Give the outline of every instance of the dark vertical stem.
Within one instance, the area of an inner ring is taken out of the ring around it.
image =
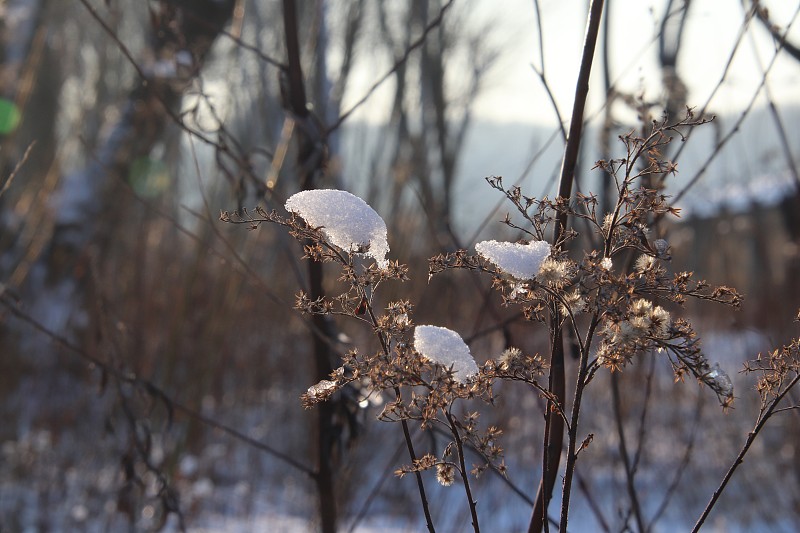
[[[610,161],[611,143],[613,123],[613,105],[617,97],[616,91],[612,87],[610,67],[610,22],[611,0],[606,0],[606,15],[603,26],[604,38],[602,51],[603,81],[606,98],[604,123],[601,132],[601,153],[604,160]],[[604,215],[612,210],[613,206],[612,199],[612,188],[613,178],[607,170],[603,170],[601,186],[601,213]]]
[[[570,200],[574,177],[574,173],[578,160],[583,124],[585,105],[588,94],[591,69],[604,2],[603,0],[592,0],[586,34],[579,75],[577,82],[569,133],[561,168],[558,196],[566,201]],[[565,233],[567,224],[567,212],[562,212],[557,215],[554,239],[554,244],[558,246]]]
[[[611,376],[612,402],[615,421],[619,442],[619,450],[624,468],[626,477],[626,486],[639,533],[645,533],[646,529],[641,510],[635,485],[635,474],[634,467],[631,463],[630,455],[628,451],[626,438],[624,430],[619,383],[620,378],[618,373],[614,372]]]
[[[315,478],[320,507],[321,529],[323,533],[336,533],[337,515],[332,450],[334,443],[334,431],[333,422],[335,405],[330,402],[324,402],[319,405],[316,432],[317,472]],[[288,60],[288,79],[289,91],[287,104],[298,120],[307,119],[309,114],[306,105],[306,95],[300,57],[297,14],[294,0],[283,0],[284,27]],[[322,133],[308,128],[298,128],[298,178],[304,190],[316,188],[315,178],[323,159],[315,156],[318,144],[322,142]],[[315,380],[327,379],[333,369],[329,340],[325,337],[331,328],[325,316],[314,314],[313,348],[315,368]],[[309,294],[313,300],[324,296],[322,263],[309,260]],[[310,125],[314,121],[305,121]]]
[[[545,419],[545,431],[543,455],[542,478],[540,482],[529,528],[529,533],[537,533],[547,526],[547,510],[554,486],[563,443],[564,422],[561,414],[555,409],[563,409],[566,394],[565,385],[564,346],[560,328],[557,324],[557,318],[554,318],[551,329],[552,338],[549,383],[548,390],[559,400],[560,406],[554,405],[552,401],[548,401]],[[555,307],[550,311],[555,316],[558,311]]]
[[[464,451],[463,442],[459,433],[453,417],[449,412],[445,411],[445,415],[447,419],[452,434],[456,442],[460,468],[459,468],[467,498],[471,516],[473,528],[475,533],[480,533],[479,523],[477,514],[476,503],[472,495],[471,488],[464,458]]]
[[[426,525],[429,533],[435,533],[435,529],[430,512],[423,481],[422,480],[421,473],[417,471],[415,474],[416,479],[423,509],[426,520]],[[403,419],[401,422],[407,449],[412,460],[412,462],[417,459],[410,433],[407,420]],[[400,395],[399,388],[396,388],[398,402],[401,399]]]
[[[289,99],[292,112],[299,116],[303,117],[307,115],[305,88],[300,56],[296,6],[293,0],[283,0],[284,27],[288,60],[288,73],[290,90]]]
[[[573,106],[569,134],[562,163],[558,195],[558,201],[569,202],[579,153],[585,106],[588,93],[591,68],[604,4],[603,0],[593,0],[590,7],[584,46]],[[561,450],[563,443],[564,424],[559,413],[554,410],[552,402],[548,402],[546,429],[544,447],[545,466],[539,492],[529,528],[529,532],[541,531],[545,523],[548,505],[556,479]],[[564,348],[560,325],[562,317],[558,308],[552,309],[553,344],[550,365],[550,390],[556,397],[561,406],[565,406]],[[557,214],[553,240],[554,247],[558,248],[562,246],[567,226],[568,216],[565,210]],[[572,474],[570,467],[574,468],[574,457],[568,456],[568,467],[564,487],[564,499],[568,508],[569,494]],[[576,394],[577,404],[573,405],[573,422],[576,423],[583,383],[579,378]],[[561,530],[566,532],[566,507],[562,506]],[[570,449],[573,456],[575,446],[573,434],[578,428],[571,427]],[[588,354],[582,353],[582,361]]]

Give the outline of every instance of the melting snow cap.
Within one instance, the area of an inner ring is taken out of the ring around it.
[[[469,348],[458,333],[447,328],[427,325],[422,325],[415,328],[414,337],[414,348],[424,357],[430,361],[448,368],[452,366],[454,380],[464,383],[469,377],[478,373],[478,368],[470,352]]]
[[[359,254],[358,250],[368,246],[368,251],[362,254],[374,258],[380,267],[385,268],[388,264],[386,257],[389,250],[386,225],[383,219],[362,199],[346,191],[329,189],[303,191],[293,195],[287,201],[285,205],[286,210],[294,213],[301,217],[312,227],[322,227],[322,232],[331,243],[351,253]]]
[[[528,244],[522,244],[490,240],[476,243],[476,251],[483,257],[495,265],[503,271],[520,280],[534,279],[539,272],[544,261],[550,256],[551,250],[549,243],[545,241],[533,241]]]

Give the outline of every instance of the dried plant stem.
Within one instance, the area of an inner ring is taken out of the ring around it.
[[[615,372],[611,375],[612,403],[617,433],[619,440],[619,451],[625,472],[626,480],[626,487],[630,500],[631,507],[637,524],[638,531],[644,533],[646,529],[635,486],[635,468],[631,461],[627,446],[626,438],[624,430],[619,385],[619,374]]]
[[[3,185],[0,189],[0,197],[8,190],[12,183],[14,179],[22,167],[27,161],[29,157],[32,150],[36,143],[34,139],[29,145],[25,151],[21,159],[17,164]]]
[[[426,521],[426,525],[429,533],[435,533],[435,529],[429,508],[429,504],[421,474],[419,471],[414,471],[421,503]],[[367,312],[375,332],[380,342],[383,353],[388,358],[390,355],[389,346],[383,335],[379,332],[377,319],[374,313],[374,310],[366,295],[366,291],[362,288],[360,291],[361,295],[367,302]],[[407,420],[403,418],[401,421],[405,442],[412,464],[416,463],[417,457],[413,444]],[[400,387],[395,385],[394,389],[397,402],[400,403],[402,397]]]
[[[568,438],[568,448],[563,483],[560,524],[561,531],[567,532],[568,516],[572,483],[577,459],[577,451],[576,453],[578,424],[583,393],[586,386],[589,372],[589,348],[596,328],[599,323],[599,316],[595,313],[588,331],[585,347],[580,354],[579,369],[573,401]]]
[[[555,482],[563,441],[564,422],[563,413],[564,400],[566,396],[565,385],[564,352],[563,340],[560,328],[553,319],[550,371],[548,390],[558,401],[548,400],[547,411],[545,418],[545,431],[543,451],[542,477],[538,490],[528,533],[537,533],[543,529],[547,532],[548,526],[546,518],[547,510]],[[558,313],[554,306],[553,314]]]
[[[776,396],[769,405],[767,409],[763,411],[752,431],[748,433],[747,438],[739,453],[710,499],[703,512],[692,530],[692,533],[698,532],[702,526],[735,472],[742,463],[751,446],[769,419],[778,411],[777,407],[782,400],[800,381],[800,374],[797,374],[781,393]]]
[[[452,416],[446,409],[444,412],[456,443],[460,468],[459,468],[462,479],[471,514],[472,523],[475,533],[480,533],[480,530],[476,506],[476,502],[473,497],[472,494],[467,471],[464,459],[464,451],[463,442],[459,433],[458,429]]]
[[[571,196],[575,170],[578,160],[585,106],[589,88],[589,81],[604,2],[600,0],[593,0],[590,7],[581,65],[577,82],[569,133],[561,168],[558,197],[568,202]],[[547,507],[551,497],[557,474],[563,440],[564,425],[559,414],[552,409],[552,402],[548,402],[544,447],[544,467],[536,503],[529,527],[529,533],[540,532],[546,525]],[[565,401],[564,345],[560,330],[561,313],[555,306],[552,319],[553,329],[553,344],[550,365],[550,389],[563,407]],[[553,242],[554,246],[561,247],[565,235],[568,219],[566,211],[560,211],[556,219]],[[588,357],[587,349],[581,351],[581,374],[576,392],[578,403],[583,389]],[[574,453],[573,435],[576,431],[577,413],[573,405],[573,423],[570,429],[572,453]],[[561,529],[566,532],[566,508],[562,506],[562,518]],[[565,479],[564,495],[568,506],[569,488]],[[572,473],[568,471],[570,482]]]
[[[435,529],[429,509],[429,505],[420,471],[415,471],[415,475],[422,506],[426,521],[426,525],[429,533],[435,533]],[[407,421],[402,418],[401,423],[407,448],[413,465],[417,458],[413,445]],[[397,396],[398,403],[401,398],[399,386],[394,388]]]

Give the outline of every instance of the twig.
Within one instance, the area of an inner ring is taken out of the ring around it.
[[[459,470],[461,475],[471,515],[473,529],[476,533],[480,533],[479,523],[477,514],[476,503],[472,495],[470,484],[464,458],[464,449],[462,440],[455,422],[450,412],[444,409],[444,413],[450,426],[450,430],[456,442],[459,462],[460,466]]]
[[[768,407],[759,418],[754,428],[747,436],[746,440],[739,453],[710,499],[703,512],[692,530],[692,533],[697,533],[702,526],[735,472],[739,466],[743,463],[745,456],[758,435],[766,423],[777,410],[777,406],[793,387],[800,382],[800,374],[797,374],[781,393],[774,398]]]
[[[532,64],[530,65],[539,78],[543,86],[550,101],[557,118],[559,130],[564,141],[567,142],[567,132],[564,125],[564,121],[562,117],[553,93],[545,75],[545,66],[543,36],[543,28],[540,9],[539,0],[534,0],[534,7],[536,14],[539,41],[540,63],[539,68]]]
[[[27,161],[32,150],[36,143],[35,139],[29,145],[25,151],[21,159],[20,159],[0,190],[0,198],[8,190],[12,182],[22,167]]]
[[[430,512],[429,505],[420,471],[415,471],[417,483],[427,527],[429,533],[435,533],[435,529]],[[402,419],[401,423],[404,435],[406,446],[413,464],[417,459],[406,418]],[[395,387],[396,399],[400,403],[401,396],[399,387]]]
[[[364,519],[369,508],[383,486],[386,480],[390,478],[395,465],[398,461],[403,451],[405,443],[401,442],[393,454],[380,476],[377,477],[377,481],[373,487],[368,491],[368,495],[362,504],[348,530],[348,533],[353,533],[360,522]]]
[[[675,195],[672,204],[677,203],[699,180],[705,173],[710,165],[716,158],[719,154],[723,146],[738,132],[741,125],[753,107],[766,83],[769,73],[779,57],[782,46],[782,43],[776,50],[770,62],[765,69],[760,83],[747,105],[728,132],[717,144],[715,148],[701,167],[678,194]],[[786,28],[785,33],[788,33],[800,13],[800,4]]]
[[[619,441],[619,451],[625,472],[626,486],[633,514],[636,521],[637,528],[640,533],[645,533],[645,525],[642,514],[635,485],[635,469],[630,458],[627,448],[627,444],[623,424],[621,409],[621,402],[619,386],[619,374],[615,372],[611,374],[611,385],[613,410],[616,428]]]
[[[114,42],[120,51],[132,66],[140,78],[143,86],[149,86],[153,81],[138,63],[131,52],[114,31],[87,0],[79,0],[93,18]],[[151,93],[161,104],[165,112],[173,121],[176,125],[187,133],[199,139],[204,143],[210,145],[223,152],[228,151],[226,147],[208,137],[199,131],[189,127],[171,107],[161,94],[157,91],[151,91]]]
[[[442,23],[443,17],[448,8],[454,3],[454,0],[449,0],[440,10],[437,16],[424,30],[421,36],[408,47],[402,57],[396,61],[394,65],[366,91],[363,97],[345,112],[331,125],[326,129],[325,134],[329,135],[334,131],[340,127],[349,116],[368,100],[377,89],[381,85],[404,64],[406,63],[412,52],[424,44],[430,32]]]
[[[586,498],[588,504],[603,531],[610,533],[611,529],[602,513],[600,507],[593,496],[586,481],[579,471],[576,471],[576,476],[578,483],[579,490],[583,493]]]
[[[671,499],[676,492],[681,479],[688,468],[694,447],[699,431],[698,431],[704,404],[702,395],[698,393],[697,400],[697,404],[691,432],[681,462],[675,470],[674,476],[666,490],[663,499],[650,520],[647,529],[649,533],[666,510]]]
[[[138,376],[132,372],[120,370],[100,359],[89,354],[82,348],[61,335],[51,330],[10,302],[4,297],[0,297],[0,303],[16,317],[53,341],[79,357],[93,366],[99,368],[104,372],[122,381],[139,387],[146,391],[149,395],[162,401],[169,407],[205,424],[221,431],[253,447],[269,454],[277,458],[313,479],[317,475],[315,471],[287,455],[224,424],[207,417],[175,400],[152,382]]]

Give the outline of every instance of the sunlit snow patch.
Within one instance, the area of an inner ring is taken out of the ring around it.
[[[331,243],[351,253],[360,254],[368,245],[368,250],[362,254],[374,258],[380,267],[386,267],[388,263],[386,256],[389,250],[386,225],[382,218],[362,199],[348,192],[339,190],[310,190],[300,192],[290,197],[285,204],[286,210],[297,214],[313,227],[322,227],[322,232]]]
[[[545,241],[533,241],[528,244],[522,244],[490,240],[476,243],[476,251],[483,257],[495,265],[503,271],[520,280],[534,279],[539,272],[543,263],[550,255],[551,251],[549,243]]]
[[[414,338],[414,346],[417,352],[430,361],[448,368],[452,366],[454,379],[463,383],[470,377],[478,373],[478,368],[467,346],[459,334],[447,328],[425,325],[415,327]]]

